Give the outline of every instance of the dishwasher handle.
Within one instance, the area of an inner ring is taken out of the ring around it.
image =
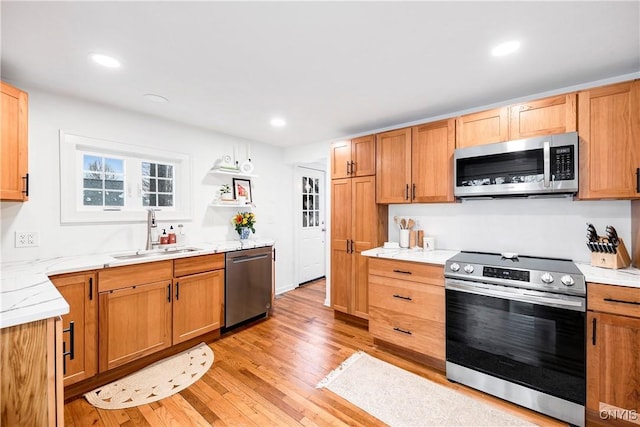
[[[252,261],[261,259],[265,259],[269,256],[265,254],[261,255],[251,256],[242,256],[240,257],[232,258],[232,262],[235,264],[240,263]]]

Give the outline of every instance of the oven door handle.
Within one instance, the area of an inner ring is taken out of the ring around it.
[[[543,167],[544,187],[546,188],[550,187],[551,182],[551,171],[550,144],[548,140],[543,143]]]
[[[586,310],[584,298],[565,295],[553,294],[523,289],[515,288],[496,289],[495,286],[478,283],[471,284],[451,279],[447,279],[444,287],[448,290],[460,291],[479,295],[506,299],[510,300],[547,306],[567,309],[575,311],[585,312]]]

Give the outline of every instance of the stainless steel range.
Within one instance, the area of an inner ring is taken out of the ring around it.
[[[446,315],[446,372],[447,378],[578,426],[585,426],[585,329],[586,289],[584,277],[574,263],[569,260],[474,252],[460,252],[445,263]]]

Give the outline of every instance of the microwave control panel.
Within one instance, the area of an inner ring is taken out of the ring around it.
[[[576,179],[575,178],[574,158],[575,160],[574,146],[563,146],[559,147],[551,147],[551,170],[554,180],[559,181]]]

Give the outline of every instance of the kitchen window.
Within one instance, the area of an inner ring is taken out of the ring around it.
[[[191,202],[189,189],[190,173],[190,159],[188,155],[92,138],[60,132],[61,223],[92,222],[146,221],[145,210],[152,208],[159,211],[159,217],[165,220],[189,220],[191,215]]]

